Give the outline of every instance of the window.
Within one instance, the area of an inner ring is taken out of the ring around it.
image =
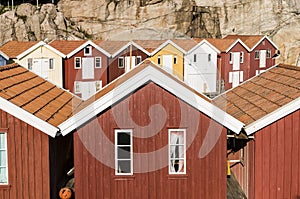
[[[124,68],[124,57],[119,57],[118,60],[118,67],[120,68]]]
[[[95,82],[96,86],[96,91],[99,91],[102,87],[102,81],[97,81]]]
[[[80,69],[81,67],[81,57],[75,57],[74,60],[74,68],[76,69]]]
[[[231,65],[233,63],[232,58],[233,58],[232,53],[231,51],[229,55],[229,61]]]
[[[80,84],[80,82],[75,81],[74,84],[74,91],[77,95],[77,93],[81,93]]]
[[[241,52],[240,55],[240,63],[243,63],[244,61],[244,52]]]
[[[54,69],[54,59],[52,58],[50,59],[49,60],[49,69]]]
[[[173,60],[174,64],[177,64],[177,57],[178,56],[174,55],[173,59],[175,60]]]
[[[33,60],[32,58],[28,58],[27,63],[28,70],[32,70]]]
[[[211,60],[211,54],[208,54],[208,62],[212,61]]]
[[[136,64],[138,64],[142,62],[142,57],[141,56],[137,56],[136,59]]]
[[[255,59],[259,59],[259,55],[260,53],[258,49],[256,52],[255,50]]]
[[[185,174],[186,172],[186,151],[185,153],[186,144],[185,146],[186,141],[185,137],[186,131],[185,129],[169,129],[169,174]]]
[[[157,58],[157,62],[160,66],[161,62],[161,57],[159,55]]]
[[[266,52],[266,56],[267,58],[271,58],[271,50],[269,48]]]
[[[101,57],[95,57],[95,68],[101,68],[102,66],[101,61]]]
[[[0,184],[8,184],[8,172],[7,155],[7,137],[6,133],[1,132],[0,135]]]
[[[92,55],[92,46],[88,46],[84,48],[84,54],[85,56],[89,56]]]
[[[194,54],[194,62],[198,61],[197,60],[197,56],[198,55]]]
[[[131,175],[133,174],[133,170],[132,151],[132,130],[115,130],[115,174],[118,175]]]

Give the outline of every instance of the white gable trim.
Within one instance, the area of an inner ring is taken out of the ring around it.
[[[32,114],[19,107],[5,99],[1,97],[0,98],[0,109],[8,113],[21,120],[34,127],[52,137],[55,137],[57,132],[59,131],[59,129],[44,121]]]
[[[168,40],[166,41],[157,48],[151,53],[151,56],[155,55],[155,54],[161,50],[163,48],[169,44],[173,46],[184,54],[188,53],[179,46],[177,44],[170,40]]]
[[[249,53],[250,51],[250,50],[248,46],[239,39],[237,39],[230,47],[226,49],[226,53],[227,53],[238,43],[240,43],[244,48],[245,46],[245,48]]]
[[[192,52],[198,48],[202,45],[204,44],[202,43],[206,43],[209,47],[210,45],[211,50],[212,49],[219,54],[222,53],[220,51],[209,42],[206,40],[204,39],[200,42],[190,50],[186,53],[188,54]]]
[[[263,128],[280,119],[290,114],[295,111],[300,109],[300,97],[283,106],[267,115],[260,119],[256,121],[245,127],[246,134],[249,135],[250,135]]]
[[[150,53],[143,48],[139,45],[132,41],[130,42],[129,42],[113,54],[112,57],[113,58],[120,54],[120,53],[131,45],[135,46],[137,48],[149,56],[150,56]]]
[[[109,57],[112,55],[106,51],[99,46],[95,44],[95,43],[90,40],[87,41],[83,44],[68,54],[67,53],[67,58],[70,58],[71,57],[79,51],[81,50],[88,45],[90,45],[94,47],[96,49],[101,52],[108,57]]]
[[[249,50],[252,51],[265,39],[267,39],[278,51],[279,48],[277,46],[269,37],[265,36],[261,38],[255,45],[252,49]]]
[[[59,125],[62,135],[66,135],[75,129],[79,127],[88,121],[107,108],[123,99],[125,96],[129,95],[134,91],[146,83],[151,81],[159,85],[190,105],[213,119],[226,127],[236,133],[239,134],[244,125],[244,124],[220,109],[215,106],[211,103],[199,96],[189,89],[177,81],[173,79],[159,70],[150,65],[126,81],[117,86],[109,92],[64,122]],[[114,80],[117,81],[118,79]]]
[[[4,52],[0,51],[0,55],[6,59],[7,60],[9,60],[9,58]]]

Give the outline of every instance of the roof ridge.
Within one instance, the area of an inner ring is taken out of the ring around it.
[[[16,63],[13,63],[3,66],[0,67],[0,72],[3,71],[8,70],[14,68],[20,67],[21,66]]]
[[[287,69],[300,71],[300,67],[298,66],[291,65],[282,63],[280,63],[280,65],[279,63],[277,67],[283,68]]]

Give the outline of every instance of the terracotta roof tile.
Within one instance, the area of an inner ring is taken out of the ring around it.
[[[93,42],[106,51],[112,55],[115,53],[127,44],[130,42],[128,41],[104,41],[97,40],[93,41]]]
[[[187,51],[191,50],[194,47],[199,43],[192,39],[173,39],[170,41],[172,41],[184,50]]]
[[[63,122],[72,115],[74,111],[82,102],[79,98],[68,92],[60,88],[59,88],[24,68],[16,64],[11,64],[0,68],[0,96],[5,99],[18,106],[28,112],[56,127]]]
[[[86,40],[55,40],[51,42],[48,44],[65,55],[67,55],[86,42]]]
[[[248,125],[255,121],[260,119],[265,116],[292,101],[300,97],[300,67],[290,66],[280,64],[255,77],[250,79],[237,87],[230,90],[217,97],[213,101],[216,105],[237,119]]]
[[[134,40],[134,42],[143,48],[150,53],[151,53],[155,50],[161,45],[168,40]]]
[[[6,54],[9,58],[16,58],[17,56],[25,51],[34,45],[38,43],[37,41],[10,41],[4,44],[4,45],[0,47],[0,51],[1,51]]]
[[[226,52],[226,50],[237,40],[235,39],[219,39],[207,38],[206,40],[210,43],[216,48],[220,51],[222,52]]]
[[[227,35],[227,36],[223,38],[226,39],[239,39],[244,43],[251,49],[265,36],[263,35]]]

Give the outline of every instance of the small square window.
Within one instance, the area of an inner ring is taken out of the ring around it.
[[[174,64],[177,64],[177,56],[175,54],[173,58],[174,60]]]
[[[260,51],[258,50],[256,51],[255,52],[255,59],[259,59],[259,57]]]
[[[124,57],[119,57],[118,60],[118,67],[120,68],[124,68]]]
[[[89,56],[92,55],[92,46],[88,46],[84,48],[84,54],[85,56]]]
[[[138,64],[142,62],[142,57],[141,56],[137,56],[136,59],[136,64]]]
[[[266,52],[266,56],[267,58],[271,58],[271,50],[269,48]]]
[[[81,93],[80,82],[75,81],[74,84],[74,93],[75,93],[78,94],[76,93]]]
[[[50,59],[49,60],[49,69],[54,69],[54,59],[52,58]]]
[[[160,66],[161,62],[161,57],[159,55],[157,58],[157,62]]]
[[[28,58],[27,63],[28,70],[32,70],[33,60],[32,58]]]
[[[96,57],[95,60],[95,68],[101,68],[102,66],[101,61],[101,57]]]
[[[81,58],[79,57],[75,57],[74,60],[74,68],[76,69],[80,69],[81,67]]]

